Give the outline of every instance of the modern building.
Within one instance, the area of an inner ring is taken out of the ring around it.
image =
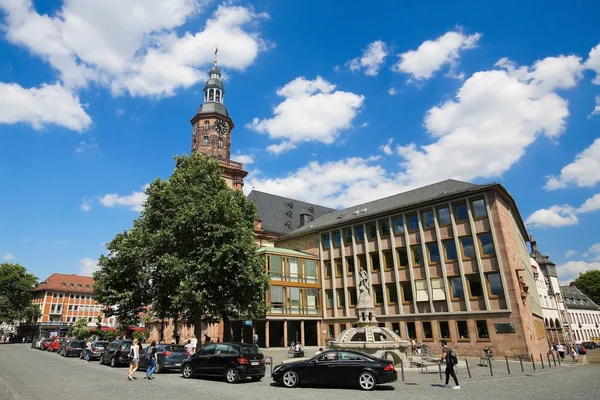
[[[564,308],[556,266],[550,259],[548,255],[542,254],[534,237],[530,234],[531,251],[530,255],[533,272],[542,309],[546,331],[547,340],[550,345],[554,343],[567,343],[570,339],[568,333],[562,328],[567,324],[567,315],[563,312]]]
[[[38,324],[41,333],[52,332],[61,335],[66,334],[78,319],[85,318],[90,328],[95,328],[100,315],[102,325],[115,328],[116,324],[115,317],[106,318],[103,314],[105,307],[101,304],[94,300],[94,293],[93,289],[94,281],[91,277],[69,274],[54,273],[33,289],[34,295],[33,304],[39,305],[41,314]]]
[[[378,321],[399,333],[404,338],[415,338],[438,351],[442,338],[453,342],[453,349],[462,354],[478,354],[484,346],[493,345],[496,354],[512,356],[545,353],[548,349],[542,310],[526,243],[528,235],[514,200],[501,184],[478,185],[451,179],[346,209],[328,213],[276,240],[275,246],[312,254],[320,258],[323,316],[320,344],[328,337],[337,335],[356,321],[357,276],[361,269],[367,271],[373,291]]]
[[[561,286],[560,288],[564,302],[564,308],[567,314],[568,322],[565,326],[572,332],[573,339],[577,343],[588,341],[593,337],[600,337],[600,307],[587,296],[579,290],[576,286],[571,285],[569,286]]]

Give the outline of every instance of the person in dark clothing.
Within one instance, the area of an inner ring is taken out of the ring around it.
[[[446,377],[445,382],[445,386],[448,387],[449,385],[449,378],[452,377],[456,385],[451,388],[454,389],[460,389],[459,383],[457,377],[455,373],[455,365],[452,359],[455,357],[451,357],[452,351],[448,345],[446,340],[442,340],[441,343],[443,347],[442,352],[442,356],[440,362],[441,363],[445,361],[446,363],[445,375]]]

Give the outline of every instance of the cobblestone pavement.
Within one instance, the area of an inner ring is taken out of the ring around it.
[[[252,382],[230,385],[217,379],[199,379],[185,380],[176,372],[158,375],[155,381],[142,380],[143,372],[137,373],[139,379],[133,382],[126,380],[127,368],[112,368],[93,362],[88,364],[77,358],[64,358],[55,354],[31,349],[27,344],[0,345],[0,400],[43,400],[67,397],[119,400],[186,399],[208,398],[213,399],[345,399],[415,399],[419,398],[440,399],[456,398],[481,400],[489,398],[516,399],[542,399],[547,400],[571,398],[582,399],[596,399],[598,394],[600,368],[571,363],[542,370],[539,364],[534,372],[530,362],[522,373],[518,362],[510,362],[511,374],[507,374],[505,361],[495,361],[493,365],[494,376],[490,377],[489,368],[470,364],[472,379],[468,378],[465,366],[461,365],[458,371],[461,387],[460,391],[442,388],[437,367],[431,368],[429,374],[422,374],[417,370],[405,370],[405,381],[381,387],[376,391],[367,393],[352,389],[333,389],[305,388],[287,389],[275,386],[267,377],[261,382]],[[285,353],[280,350],[264,351],[276,359],[285,357]]]

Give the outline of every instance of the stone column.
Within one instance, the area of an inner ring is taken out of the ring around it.
[[[304,325],[304,321],[303,319],[300,323],[300,326],[301,336],[300,340],[303,346],[305,345],[305,334]]]
[[[265,344],[265,348],[269,348],[270,339],[269,334],[269,320],[266,320],[265,323],[265,332],[264,336]]]
[[[287,320],[284,320],[283,323],[283,335],[284,347],[287,347],[288,345],[288,339],[287,324]]]

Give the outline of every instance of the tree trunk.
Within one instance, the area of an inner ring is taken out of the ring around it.
[[[161,321],[160,338],[160,340],[158,341],[163,342],[164,340],[164,316],[162,316]]]
[[[230,342],[232,339],[232,328],[231,323],[228,316],[227,315],[223,315],[223,341],[226,342]]]
[[[198,312],[194,314],[194,335],[198,341],[198,346],[204,341],[203,334],[203,329],[202,313]]]

